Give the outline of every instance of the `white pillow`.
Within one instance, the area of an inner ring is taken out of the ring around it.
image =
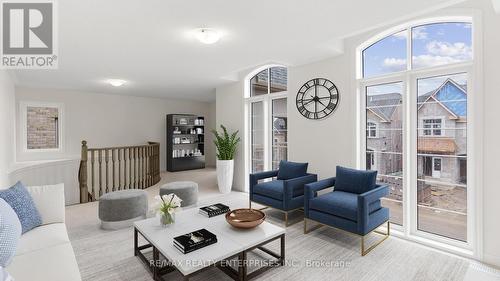
[[[42,220],[42,224],[59,223],[65,223],[65,204],[64,189],[64,185],[62,182],[61,184],[40,186],[34,186],[26,187],[32,197],[37,209],[41,216]]]

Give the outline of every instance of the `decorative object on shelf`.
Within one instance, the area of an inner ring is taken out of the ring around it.
[[[179,129],[179,127],[175,127],[174,132],[173,130],[173,134],[181,134],[182,133]]]
[[[194,120],[194,125],[197,126],[204,126],[204,119],[198,119],[200,118]]]
[[[203,128],[196,128],[196,134],[203,134]]]
[[[189,139],[186,137],[182,137],[181,139],[181,143],[184,144],[186,144],[191,143],[190,139]]]
[[[266,216],[262,211],[255,209],[251,209],[244,208],[240,209],[236,209],[230,212],[226,213],[225,217],[227,222],[234,227],[239,228],[248,229],[253,228],[261,224],[265,220]]]
[[[163,226],[167,226],[173,224],[175,221],[175,213],[180,206],[182,201],[179,197],[172,193],[167,195],[157,196],[155,198],[157,202],[158,206],[156,207],[160,216],[160,224]]]
[[[234,132],[229,134],[225,126],[221,125],[223,131],[221,135],[215,130],[211,130],[215,137],[214,143],[217,149],[217,161],[216,165],[218,186],[221,193],[229,193],[231,190],[233,180],[234,166],[234,155],[238,144],[240,140],[240,137],[237,137],[239,131]]]
[[[327,79],[323,78],[316,78],[308,81],[299,89],[296,98],[296,106],[299,112],[306,118],[316,120],[322,119],[334,112],[337,107],[339,100],[339,92],[334,83]]]
[[[179,125],[188,125],[188,119],[186,118],[179,118],[177,121]]]

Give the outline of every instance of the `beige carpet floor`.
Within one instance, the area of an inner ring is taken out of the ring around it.
[[[470,261],[423,247],[414,243],[391,237],[363,258],[359,253],[359,238],[334,229],[323,227],[304,236],[301,222],[287,228],[286,239],[286,255],[287,263],[284,267],[275,268],[259,276],[256,280],[432,280],[463,280],[469,268]],[[70,239],[73,245],[83,280],[153,280],[144,265],[133,255],[133,229],[129,228],[113,231],[106,231],[99,228],[99,221],[97,217],[97,202],[67,207],[67,223]],[[234,206],[248,206],[248,194],[236,192],[226,195],[219,195],[216,185],[216,175],[213,169],[186,172],[162,174],[162,182],[148,190],[151,199],[156,195],[161,183],[180,180],[193,180],[200,184],[200,197],[199,206],[217,202],[230,203]],[[213,268],[197,275],[191,280],[232,280],[217,269]],[[268,221],[281,225],[282,214],[271,210],[266,212],[268,216]],[[174,272],[166,276],[168,280],[182,280],[180,273]],[[302,221],[302,214],[298,211],[290,220]],[[277,251],[279,245],[277,241],[270,246]],[[267,258],[262,256],[253,256],[257,258]]]

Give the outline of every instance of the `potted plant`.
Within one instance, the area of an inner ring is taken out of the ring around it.
[[[181,199],[172,193],[167,195],[159,196],[159,195],[155,197],[157,204],[156,208],[160,216],[160,224],[163,226],[167,226],[173,224],[175,221],[175,213],[181,205]]]
[[[211,130],[215,137],[214,143],[217,149],[217,178],[219,190],[222,193],[229,193],[231,190],[233,180],[234,166],[234,156],[236,149],[238,142],[239,144],[240,138],[236,135],[238,135],[238,131],[229,134],[225,126],[221,125],[222,130],[221,134],[215,130]]]

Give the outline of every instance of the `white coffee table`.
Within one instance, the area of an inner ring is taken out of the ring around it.
[[[225,220],[225,216],[221,215],[211,218],[207,218],[199,214],[197,207],[176,213],[176,221],[173,225],[166,227],[160,226],[159,219],[153,218],[134,222],[134,254],[142,260],[151,271],[154,280],[162,280],[164,275],[177,269],[184,276],[185,280],[204,269],[214,266],[219,268],[234,280],[248,280],[255,277],[270,268],[283,265],[285,257],[285,229],[267,222],[264,222],[256,228],[245,230],[232,227]],[[204,228],[216,235],[218,242],[185,255],[175,248],[173,244],[173,238],[196,230]],[[247,271],[247,252],[258,249],[277,259],[250,273]],[[281,247],[280,255],[262,246],[277,239],[280,239]],[[142,251],[152,247],[153,261],[147,258]],[[138,233],[148,242],[144,245],[138,245]],[[237,270],[231,268],[230,263],[236,266]],[[234,262],[237,256],[236,264]]]

